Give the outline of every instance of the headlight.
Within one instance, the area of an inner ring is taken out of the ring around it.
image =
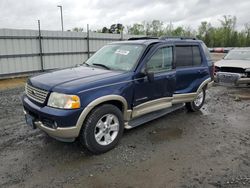
[[[245,72],[250,72],[250,68],[246,69],[245,68]]]
[[[48,102],[48,106],[57,108],[68,109],[75,109],[80,108],[80,99],[79,97],[75,95],[71,95],[63,94],[55,92],[52,92],[50,95]]]

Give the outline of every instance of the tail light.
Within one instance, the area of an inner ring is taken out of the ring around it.
[[[214,74],[215,76],[216,74],[216,73],[220,71],[220,68],[216,66],[213,66],[214,72],[213,70]]]
[[[212,69],[212,74],[215,75],[215,66],[213,62]]]

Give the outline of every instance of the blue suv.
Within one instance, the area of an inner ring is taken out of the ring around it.
[[[202,41],[191,38],[170,38],[166,37],[156,38],[148,38],[132,38],[127,41],[116,42],[105,46],[88,59],[85,63],[76,67],[58,70],[42,74],[29,78],[25,87],[25,93],[22,98],[23,106],[27,124],[34,128],[38,127],[52,137],[62,141],[73,141],[78,137],[80,142],[86,149],[95,154],[103,153],[115,147],[123,134],[123,130],[132,128],[157,118],[182,107],[186,105],[187,109],[191,111],[196,111],[200,109],[204,103],[206,91],[213,83],[213,64],[208,49]]]

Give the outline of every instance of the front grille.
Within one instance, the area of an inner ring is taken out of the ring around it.
[[[28,97],[39,103],[43,104],[45,101],[47,97],[48,93],[47,91],[40,89],[34,87],[28,84],[26,84],[25,89],[25,91]]]
[[[229,67],[221,67],[219,70],[219,71],[224,72],[239,73],[245,73],[245,70],[243,68]]]

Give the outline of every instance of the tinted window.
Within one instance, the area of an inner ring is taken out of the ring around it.
[[[193,66],[196,66],[201,65],[202,59],[201,58],[200,51],[198,46],[194,46],[192,47],[193,51]]]
[[[202,61],[200,51],[198,46],[176,46],[176,67],[188,67],[201,65]]]
[[[177,46],[176,49],[176,66],[179,67],[187,67],[192,66],[193,62],[192,61],[192,47],[190,46]]]
[[[173,53],[172,47],[166,47],[158,49],[155,53],[150,59],[147,63],[147,67],[148,71],[155,72],[165,71],[170,70],[172,69]]]

